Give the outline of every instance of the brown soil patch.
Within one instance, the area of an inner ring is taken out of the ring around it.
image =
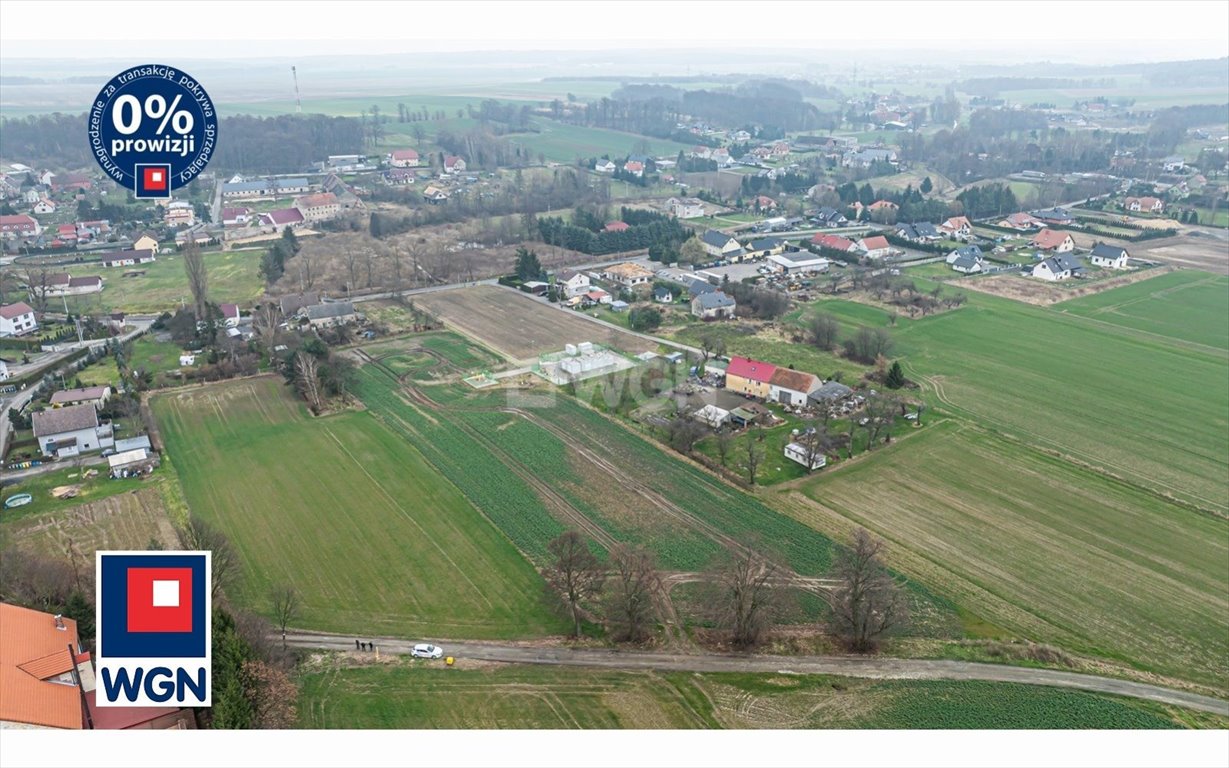
[[[1110,279],[1090,281],[1068,281],[1064,283],[1052,283],[1013,274],[997,274],[960,282],[961,286],[976,291],[1041,306],[1048,306],[1056,303],[1094,294],[1114,288],[1148,279],[1172,271],[1169,266],[1156,269],[1141,270]]]

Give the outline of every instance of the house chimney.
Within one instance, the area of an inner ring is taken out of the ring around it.
[[[56,629],[62,631],[66,631],[66,626],[62,619],[62,614],[56,614],[54,618]]]

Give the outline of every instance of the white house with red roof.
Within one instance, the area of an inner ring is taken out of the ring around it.
[[[1057,253],[1067,253],[1074,250],[1074,241],[1070,234],[1046,228],[1037,233],[1030,242],[1030,246],[1045,251],[1053,251]]]
[[[1124,201],[1123,206],[1125,210],[1135,212],[1144,212],[1159,213],[1163,212],[1164,206],[1164,202],[1158,198],[1152,197],[1127,197]]]
[[[11,239],[35,237],[40,234],[42,230],[36,219],[26,214],[18,214],[16,215],[0,215],[0,237]]]
[[[418,167],[420,164],[420,157],[418,152],[413,149],[403,149],[399,150],[395,150],[388,155],[388,160],[391,167],[396,168],[407,168]]]
[[[462,157],[449,155],[444,158],[444,172],[448,174],[457,174],[465,171],[467,166],[465,161]]]
[[[623,167],[624,171],[638,177],[642,177],[644,172],[644,165],[642,162],[633,160],[625,163]]]
[[[622,232],[627,230],[631,227],[626,223],[620,220],[608,222],[603,229],[608,232]]]
[[[939,229],[951,237],[966,238],[972,233],[972,227],[967,217],[961,216],[949,218],[940,225]]]
[[[245,226],[251,221],[251,209],[244,207],[225,207],[222,211],[222,224],[227,227],[236,226]]]
[[[617,167],[615,163],[607,159],[599,159],[595,161],[594,172],[601,173],[613,174]]]
[[[237,304],[229,303],[221,303],[218,307],[222,314],[224,323],[226,327],[231,328],[235,327],[239,324],[241,316],[240,310]]]
[[[890,255],[892,251],[891,247],[885,236],[879,235],[868,237],[857,241],[857,249],[863,253],[869,258],[876,259],[884,258]]]
[[[53,214],[58,207],[54,201],[46,198],[42,198],[32,208],[33,213],[41,215]]]
[[[857,246],[853,241],[836,235],[821,233],[813,236],[810,242],[813,244],[823,248],[827,248],[843,252],[851,252],[857,250]]]
[[[18,302],[0,306],[0,337],[8,337],[19,336],[36,331],[38,326],[34,311],[26,302]]]

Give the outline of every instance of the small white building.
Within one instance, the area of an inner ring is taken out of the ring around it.
[[[676,217],[682,219],[687,219],[703,217],[705,214],[703,203],[701,200],[694,198],[670,198],[667,202],[670,213]]]
[[[693,413],[693,418],[701,422],[714,429],[718,429],[730,420],[730,412],[715,405],[711,404],[707,404],[702,408]]]
[[[776,271],[789,275],[826,272],[831,264],[827,258],[813,254],[809,252],[798,251],[775,254],[770,254],[766,260],[771,263]]]
[[[595,163],[594,171],[598,173],[613,174],[616,169],[616,165],[612,161],[599,159]]]
[[[805,467],[808,467],[808,450],[806,446],[796,442],[791,442],[784,447],[784,456],[789,459]],[[826,466],[826,457],[821,452],[814,457],[808,468],[811,470],[819,469]]]
[[[582,296],[590,291],[590,278],[586,274],[570,269],[563,269],[556,275],[556,286],[562,291],[564,299],[569,299]]]
[[[1096,243],[1090,253],[1090,261],[1094,266],[1119,270],[1128,269],[1129,254],[1124,248],[1103,243]]]

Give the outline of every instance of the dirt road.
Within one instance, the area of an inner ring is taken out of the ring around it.
[[[1207,696],[1140,683],[1058,670],[945,660],[808,656],[793,657],[715,654],[677,654],[616,650],[584,650],[554,647],[536,647],[494,643],[457,641],[441,644],[446,653],[457,658],[500,662],[592,667],[617,669],[710,672],[744,672],[824,674],[873,679],[921,679],[978,680],[1071,688],[1146,700],[1229,716],[1229,702]],[[400,639],[345,636],[296,632],[287,636],[287,644],[297,647],[353,652],[355,639],[374,643],[385,653],[407,654],[415,643]]]

